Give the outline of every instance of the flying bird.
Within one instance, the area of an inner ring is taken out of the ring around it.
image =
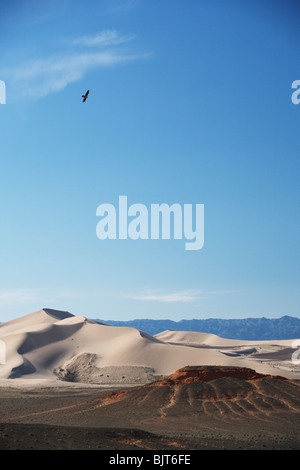
[[[83,95],[82,94],[83,102],[85,102],[88,96],[89,92],[89,91],[88,89],[85,95]]]

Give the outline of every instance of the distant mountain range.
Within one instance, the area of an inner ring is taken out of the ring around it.
[[[283,316],[282,318],[270,319],[264,317],[260,318],[230,319],[197,319],[176,321],[168,320],[139,319],[127,321],[96,320],[112,326],[127,326],[136,328],[152,335],[154,335],[166,330],[193,331],[214,334],[224,338],[246,340],[265,340],[296,339],[300,338],[300,319],[292,316]]]

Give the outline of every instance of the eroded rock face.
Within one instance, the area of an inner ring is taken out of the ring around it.
[[[156,382],[152,385],[158,386],[173,385],[182,385],[193,382],[207,382],[226,377],[231,377],[243,380],[257,380],[266,377],[270,377],[285,380],[285,377],[267,375],[258,373],[254,370],[244,367],[240,367],[196,366],[188,366],[190,367],[181,368],[173,374],[166,378]]]
[[[264,416],[274,412],[300,412],[300,401],[299,396],[300,384],[281,377],[261,374],[249,368],[206,366],[190,366],[180,369],[170,376],[143,386],[127,391],[119,391],[108,394],[100,399],[97,406],[102,408],[111,407],[116,412],[128,412],[129,416],[138,413],[145,418],[157,416],[161,419],[172,417],[180,418],[208,416],[217,417],[233,417],[249,415]]]

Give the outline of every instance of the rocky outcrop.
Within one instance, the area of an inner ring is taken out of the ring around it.
[[[107,413],[128,413],[128,416],[139,414],[145,418],[152,416],[164,419],[171,417],[181,418],[194,417],[220,417],[226,415],[228,418],[247,415],[264,416],[274,412],[300,412],[300,401],[299,396],[300,384],[282,377],[260,374],[250,368],[203,366],[181,368],[173,374],[167,377],[149,384],[126,391],[117,391],[106,395],[99,400],[97,407],[102,408],[108,407]]]
[[[178,385],[182,385],[193,382],[207,382],[226,377],[231,377],[243,380],[256,380],[265,377],[270,377],[285,380],[285,378],[280,376],[272,376],[258,373],[254,370],[244,367],[229,367],[207,366],[189,366],[180,369],[168,377],[152,384],[153,386]]]

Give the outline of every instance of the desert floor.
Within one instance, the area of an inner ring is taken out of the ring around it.
[[[57,387],[28,387],[24,388],[4,386],[0,388],[0,450],[59,450],[185,450],[300,450],[300,431],[299,414],[281,412],[270,415],[237,417],[226,416],[225,418],[215,417],[175,418],[171,417],[167,420],[149,419],[145,420],[137,413],[128,424],[128,420],[122,412],[98,415],[96,421],[94,414],[84,412],[92,407],[98,398],[114,390],[127,390],[131,387],[116,387],[82,386],[78,383],[75,387],[61,385]]]

